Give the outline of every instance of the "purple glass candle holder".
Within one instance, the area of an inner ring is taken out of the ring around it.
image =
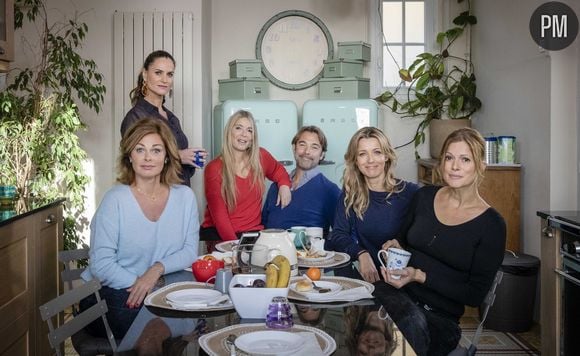
[[[274,297],[270,303],[268,307],[268,312],[266,318],[266,327],[274,329],[285,329],[290,328],[294,325],[292,313],[290,304],[286,297]]]

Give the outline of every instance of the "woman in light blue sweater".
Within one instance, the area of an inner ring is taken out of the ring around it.
[[[159,278],[165,274],[181,270],[191,265],[196,258],[199,239],[199,223],[196,199],[191,188],[179,184],[180,161],[177,146],[170,130],[162,121],[154,119],[143,119],[134,124],[124,135],[120,145],[118,185],[110,189],[105,195],[91,222],[90,267],[81,275],[84,280],[98,278],[103,286],[100,292],[102,298],[106,299],[109,309],[108,320],[116,338],[122,338],[136,317],[145,297],[153,288]],[[91,324],[88,330],[92,334],[102,336],[106,335],[101,322]],[[81,302],[81,309],[86,309],[95,303],[94,296]]]

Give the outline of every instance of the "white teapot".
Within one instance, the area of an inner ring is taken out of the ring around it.
[[[266,229],[261,231],[256,243],[257,244],[266,246],[268,251],[266,254],[259,256],[257,255],[253,257],[253,264],[263,266],[277,255],[283,255],[289,260],[291,267],[291,276],[295,276],[298,274],[297,257],[297,252],[294,243],[294,233],[281,229]]]

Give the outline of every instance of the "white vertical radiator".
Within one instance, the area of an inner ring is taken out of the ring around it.
[[[194,18],[192,13],[186,12],[114,12],[113,47],[113,100],[114,130],[115,146],[121,141],[120,130],[121,123],[126,113],[131,107],[129,92],[136,86],[137,78],[146,56],[152,51],[162,49],[172,54],[176,61],[176,67],[172,97],[166,97],[165,106],[174,113],[180,119],[183,130],[191,140],[194,125],[193,120],[194,112],[193,108],[194,54]],[[117,154],[115,149],[115,159]]]

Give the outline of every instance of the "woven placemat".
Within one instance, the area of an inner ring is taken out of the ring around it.
[[[273,330],[266,327],[265,323],[255,323],[251,324],[240,324],[227,327],[199,337],[199,344],[208,355],[213,356],[230,355],[229,347],[226,342],[226,338],[231,334],[238,336],[257,331]],[[292,328],[283,330],[296,333],[301,332],[313,332],[316,336],[316,338],[324,355],[331,355],[336,349],[336,343],[332,337],[322,330],[308,326],[295,324]],[[237,348],[236,355],[249,355]]]
[[[208,284],[200,282],[194,282],[188,281],[186,282],[181,282],[173,283],[157,290],[146,297],[144,304],[147,306],[151,306],[171,310],[196,312],[199,311],[220,311],[233,309],[234,305],[231,301],[223,304],[196,309],[188,309],[186,310],[176,309],[166,302],[166,295],[172,292],[185,289],[213,289],[213,284]]]
[[[342,286],[342,290],[355,289],[353,288],[364,287],[372,294],[375,288],[374,285],[365,281],[346,277],[332,276],[322,276],[319,281],[326,281],[336,283]],[[288,299],[309,302],[315,302],[324,303],[333,302],[333,300],[315,301],[309,299],[305,296],[293,291],[291,288],[288,293]],[[300,277],[295,277],[289,282],[292,283],[302,278]],[[340,299],[335,301],[341,301]]]
[[[328,268],[338,266],[346,263],[350,261],[350,257],[348,254],[340,252],[335,252],[334,256],[328,260],[316,261],[311,261],[302,258],[298,259],[298,267],[301,268],[317,267],[320,268]]]

